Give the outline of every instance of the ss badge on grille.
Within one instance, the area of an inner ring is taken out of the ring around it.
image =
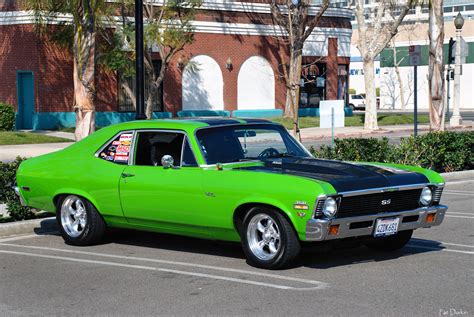
[[[382,200],[381,203],[381,205],[385,205],[383,206],[391,204],[391,199],[385,199],[387,200]]]

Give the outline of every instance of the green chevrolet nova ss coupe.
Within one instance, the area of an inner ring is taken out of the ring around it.
[[[389,251],[403,247],[411,237],[413,230],[439,225],[443,220],[447,207],[439,204],[444,184],[443,179],[435,172],[417,167],[374,163],[352,163],[316,159],[280,125],[265,120],[245,119],[198,118],[187,120],[153,120],[129,122],[107,127],[63,150],[24,161],[18,170],[16,191],[25,205],[56,213],[59,229],[66,242],[75,245],[87,245],[99,243],[107,227],[127,228],[183,235],[201,238],[241,242],[249,263],[258,267],[274,269],[287,266],[298,256],[302,242],[318,242],[337,239],[359,239],[373,249]]]

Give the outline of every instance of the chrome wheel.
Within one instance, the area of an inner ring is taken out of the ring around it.
[[[278,225],[273,218],[266,214],[260,213],[254,216],[250,221],[247,228],[247,240],[251,251],[258,259],[266,261],[273,259],[277,255],[281,245],[280,236],[280,231]]]
[[[67,235],[73,238],[80,236],[83,232],[87,223],[87,211],[83,201],[79,197],[75,196],[68,196],[63,202],[61,208],[61,224],[63,228]]]

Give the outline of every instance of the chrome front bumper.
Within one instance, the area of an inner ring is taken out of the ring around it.
[[[20,202],[22,206],[26,206],[26,202],[25,201],[21,195],[20,190],[18,186],[13,187],[14,190],[16,195],[19,197]]]
[[[400,221],[398,231],[410,230],[420,228],[428,228],[432,226],[436,226],[441,224],[443,220],[448,207],[444,205],[437,205],[439,206],[424,207],[409,211],[386,213],[363,216],[329,219],[312,219],[308,220],[306,228],[306,241],[321,241],[363,236],[369,236],[373,234],[374,230],[375,220],[381,218],[399,217]],[[338,233],[334,235],[329,235],[329,227],[332,225],[339,225]],[[425,218],[429,214],[435,214],[434,222],[428,223]]]

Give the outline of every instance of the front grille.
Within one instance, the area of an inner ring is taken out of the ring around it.
[[[420,207],[419,203],[419,199],[422,189],[415,189],[411,190],[408,190],[378,193],[354,196],[344,197],[341,200],[337,217],[339,218],[369,215],[381,213],[405,211],[416,209]],[[385,200],[385,204],[381,203]]]
[[[433,189],[433,202],[435,205],[439,204],[443,190],[443,187],[437,187]]]
[[[322,210],[326,199],[324,198],[322,199],[318,199],[314,214],[315,219],[316,218],[319,217],[323,215]]]

